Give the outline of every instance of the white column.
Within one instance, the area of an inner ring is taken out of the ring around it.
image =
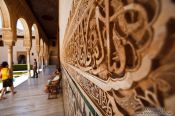
[[[39,73],[39,68],[40,64],[39,61],[40,63],[39,58],[39,52],[37,52],[37,70]]]
[[[48,59],[46,59],[46,64],[44,65],[48,66]]]
[[[31,77],[30,68],[30,50],[27,50],[27,68],[29,76],[30,77]]]
[[[42,55],[41,60],[41,67],[43,71],[44,68],[44,60]]]
[[[12,56],[13,52],[13,45],[8,45],[8,60],[9,68],[12,69],[13,67],[13,54]]]
[[[40,59],[39,60],[40,46],[39,46],[39,41],[38,44],[36,44],[36,54],[37,54],[37,57],[36,60],[37,60],[37,70],[39,72],[39,68],[40,68]],[[37,43],[37,42],[36,42]]]

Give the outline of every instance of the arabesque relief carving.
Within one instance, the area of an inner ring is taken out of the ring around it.
[[[66,36],[68,41],[65,45],[65,61],[70,64],[75,66],[96,76],[103,80],[108,80],[109,78],[112,80],[119,80],[123,78],[127,78],[127,74],[139,71],[139,68],[148,68],[144,70],[150,70],[148,65],[151,65],[151,61],[152,57],[148,58],[149,54],[149,49],[150,45],[154,38],[152,26],[158,15],[159,9],[159,5],[157,0],[152,0],[154,1],[145,3],[143,2],[122,2],[122,0],[101,0],[97,1],[89,0],[82,0],[75,14],[71,24],[67,30],[68,32]],[[150,6],[153,12],[150,16],[145,6]],[[143,63],[146,59],[149,63],[144,66]],[[144,78],[144,74],[143,76],[138,78]]]
[[[175,55],[174,57],[175,49],[175,16],[171,16],[171,13],[167,13],[167,17],[162,17],[164,12],[166,12],[163,6],[163,0],[78,0],[72,9],[70,15],[65,37],[64,46],[64,61],[63,66],[69,73],[78,86],[79,85],[103,116],[116,116],[121,115],[125,116],[129,115],[133,116],[140,112],[144,112],[145,107],[158,108],[165,108],[170,105],[165,102],[175,94],[175,80],[174,82],[175,75]],[[166,5],[170,5],[171,0],[166,3]],[[158,25],[163,25],[160,29]]]
[[[156,70],[150,74],[148,78],[135,84],[132,88],[125,90],[119,90],[117,91],[113,89],[108,91],[106,91],[97,86],[94,82],[89,81],[83,74],[77,73],[76,69],[73,68],[68,66],[65,67],[74,80],[74,81],[78,83],[87,95],[92,101],[99,109],[103,115],[109,116],[122,115],[135,115],[137,112],[142,111],[147,107],[152,107],[156,108],[165,107],[164,100],[165,99],[169,97],[175,93],[174,86],[175,83],[173,82],[170,83],[168,80],[173,80],[174,76],[171,76],[175,74],[175,73],[172,72],[173,68],[175,68],[175,63],[170,65],[170,66],[165,68],[164,66],[159,69]],[[162,71],[162,73],[158,74],[157,75],[157,71]]]

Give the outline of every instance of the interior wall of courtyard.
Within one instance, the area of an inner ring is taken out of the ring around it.
[[[27,57],[26,49],[23,45],[23,38],[18,38],[16,42],[14,47],[13,48],[13,64],[22,64],[26,64],[26,55]],[[7,46],[0,46],[0,53],[3,55],[0,55],[0,62],[2,63],[3,61],[7,61],[8,57],[7,54],[8,50]],[[31,47],[30,54],[30,60],[31,64],[33,63],[34,59],[37,59],[37,54],[35,48],[36,47]],[[24,55],[25,56],[24,61],[23,63],[23,61],[20,63],[20,55]],[[37,45],[35,43],[35,41],[36,40],[32,39],[32,46],[33,46]]]
[[[130,115],[133,116],[140,113],[154,112],[157,109],[161,110],[162,107],[164,113],[171,113],[175,111],[174,107],[175,97],[175,78],[175,54],[175,5],[174,0],[95,0],[63,0],[59,2],[59,35],[61,49],[60,53],[63,79],[63,92],[65,115],[68,116],[80,116],[78,115],[87,116],[126,116]]]

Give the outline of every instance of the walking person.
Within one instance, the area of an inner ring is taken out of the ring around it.
[[[8,86],[9,87],[10,87],[12,94],[13,94],[17,93],[14,91],[13,80],[13,76],[12,71],[9,67],[8,69],[8,63],[7,62],[3,62],[2,65],[2,67],[0,71],[0,78],[1,76],[3,86],[0,97],[0,101],[1,99],[5,99],[5,97],[3,97],[6,92]]]
[[[37,63],[36,59],[34,59],[33,70],[33,78],[38,78],[37,67]]]

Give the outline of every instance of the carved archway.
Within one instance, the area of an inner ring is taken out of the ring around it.
[[[5,42],[9,44],[9,43],[13,43],[13,41],[14,37],[13,39],[14,34],[11,25],[12,27],[11,23],[11,19],[9,11],[7,7],[7,6],[3,0],[0,0],[0,12],[2,24],[2,38],[3,42]]]
[[[32,31],[34,31],[35,40],[36,44],[36,51],[39,52],[39,44],[40,46],[39,33],[38,28],[36,24],[33,24],[32,27]]]
[[[1,29],[2,27],[2,13],[1,12],[2,12],[0,8],[0,27]]]
[[[2,22],[3,24],[2,19],[2,14],[0,9],[0,30],[2,30]],[[0,39],[0,46],[3,46],[2,36]],[[2,32],[0,32],[0,37],[2,34]]]
[[[0,41],[1,46],[6,45],[8,46],[8,51],[10,51],[6,54],[4,55],[7,55],[7,59],[6,59],[8,62],[10,69],[12,66],[12,62],[13,62],[12,58],[13,59],[12,55],[13,51],[12,53],[12,47],[14,43],[13,35],[13,31],[11,27],[11,19],[10,15],[9,10],[7,7],[6,2],[5,4],[4,0],[0,0],[0,11],[1,19],[2,25],[1,23],[2,31],[2,38],[1,43]]]
[[[25,47],[29,47],[30,48],[32,43],[31,42],[31,32],[27,23],[25,19],[24,18],[20,18],[18,19],[16,24],[19,22],[22,24],[23,28],[24,41],[23,46]],[[16,25],[16,27],[17,27],[17,26]]]
[[[7,7],[5,3],[3,3],[5,2],[1,0],[0,3],[0,12],[2,19],[2,23],[3,21],[2,26],[4,28],[11,28],[11,26],[10,15]]]
[[[32,41],[32,49],[35,49],[35,51],[34,51],[36,55],[35,56],[35,60],[36,58],[38,63],[39,62],[39,58],[40,48],[38,47],[40,47],[39,43],[40,45],[39,34],[38,28],[36,24],[33,24],[32,27],[32,39],[34,35],[34,39],[36,40]]]

